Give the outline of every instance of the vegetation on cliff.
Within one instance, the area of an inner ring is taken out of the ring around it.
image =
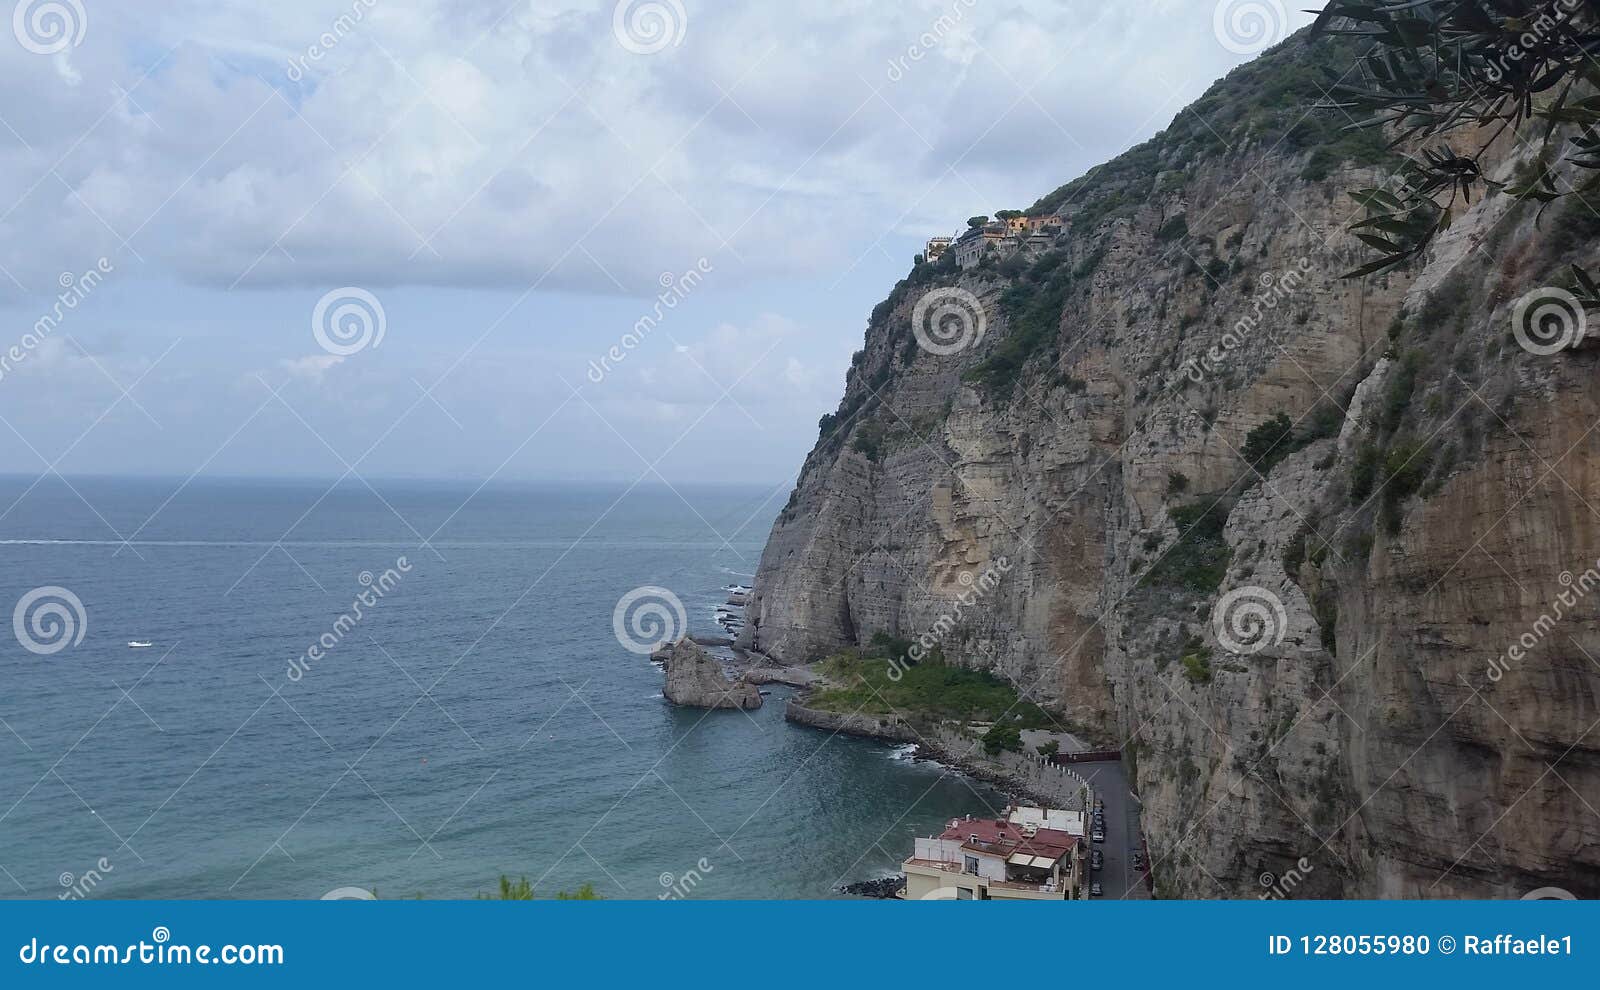
[[[1368,218],[1352,228],[1379,256],[1348,277],[1390,270],[1417,259],[1463,208],[1487,192],[1505,191],[1519,199],[1547,204],[1569,195],[1590,193],[1600,185],[1600,74],[1592,54],[1600,43],[1600,9],[1577,0],[1541,4],[1500,0],[1333,0],[1322,9],[1310,35],[1347,60],[1346,42],[1359,38],[1365,49],[1343,74],[1330,104],[1341,112],[1362,117],[1352,134],[1382,135],[1394,144],[1416,144],[1473,129],[1489,135],[1488,141],[1472,134],[1472,149],[1461,152],[1443,143],[1406,158],[1391,188],[1365,191]],[[1531,132],[1539,166],[1524,172],[1510,186],[1488,179],[1482,163],[1495,139],[1506,133],[1522,136]],[[1593,176],[1577,188],[1558,180],[1549,165],[1551,151]],[[1586,304],[1600,307],[1600,291],[1583,275],[1578,278]]]
[[[990,672],[949,665],[936,655],[913,666],[903,663],[904,651],[894,651],[894,641],[881,637],[864,651],[845,651],[826,660],[818,666],[825,683],[808,696],[806,706],[835,713],[896,714],[907,717],[949,718],[967,721],[993,721],[1004,718],[1019,728],[1049,727],[1055,723],[1041,707],[1021,699],[1016,688]]]
[[[1092,236],[1103,221],[1129,216],[1159,195],[1183,186],[1187,170],[1209,159],[1250,149],[1287,157],[1306,156],[1302,179],[1320,182],[1343,164],[1397,166],[1401,159],[1386,147],[1380,135],[1345,130],[1342,114],[1316,108],[1359,54],[1355,43],[1338,39],[1308,48],[1303,32],[1261,58],[1230,72],[1159,135],[1039,199],[1026,213],[1033,216],[1063,211],[1081,237]],[[1074,292],[1087,292],[1105,251],[1091,246],[1074,258],[1065,250],[1050,251],[1028,264],[1019,256],[980,265],[980,272],[1008,283],[998,303],[1004,329],[987,355],[963,376],[996,402],[1010,399],[1026,365],[1055,360],[1062,316]],[[887,341],[890,346],[877,352],[857,351],[849,375],[852,384],[838,409],[819,420],[818,450],[835,451],[854,435],[854,449],[876,462],[895,445],[884,442],[898,424],[874,422],[880,397],[897,375],[918,361],[919,352],[908,321],[892,322],[910,296],[929,285],[953,284],[960,274],[952,251],[934,262],[920,261],[871,312],[867,339]],[[1168,219],[1162,238],[1185,239],[1191,234],[1181,216]],[[925,434],[902,428],[903,439],[916,440]],[[1083,385],[1069,377],[1055,382],[1074,389]],[[1226,279],[1232,272],[1213,269],[1212,279]]]
[[[1400,160],[1377,133],[1345,131],[1342,115],[1317,110],[1331,88],[1347,74],[1360,49],[1354,41],[1341,40],[1311,47],[1302,32],[1261,58],[1233,70],[1152,139],[1040,198],[1027,212],[1036,216],[1066,209],[1079,229],[1119,216],[1130,215],[1152,197],[1182,181],[1184,170],[1204,159],[1253,147],[1283,155],[1310,153],[1302,178],[1318,182],[1339,165],[1396,165]]]
[[[963,376],[997,398],[1009,398],[1026,363],[1041,353],[1053,353],[1063,311],[1070,293],[1092,273],[1092,266],[1070,266],[1064,252],[1054,251],[1045,254],[1019,275],[1000,297],[1000,307],[1011,330],[986,358]]]
[[[1202,595],[1215,592],[1225,576],[1233,553],[1222,536],[1232,507],[1228,501],[1213,495],[1173,508],[1169,515],[1178,532],[1177,540],[1142,577],[1141,584],[1147,587],[1180,590]]]

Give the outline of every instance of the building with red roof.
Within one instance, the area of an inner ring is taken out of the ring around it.
[[[913,855],[903,863],[907,899],[1000,899],[1059,900],[1081,897],[1084,852],[1082,838],[1063,830],[1000,818],[969,818],[952,820],[940,835],[916,839]]]

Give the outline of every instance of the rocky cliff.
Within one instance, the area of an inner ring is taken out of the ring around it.
[[[1540,211],[1500,195],[1466,208],[1427,258],[1405,271],[1353,281],[1340,277],[1370,257],[1347,228],[1362,213],[1350,192],[1381,185],[1394,160],[1377,140],[1347,133],[1311,106],[1349,64],[1349,50],[1295,40],[1224,79],[1157,138],[1040,200],[1029,213],[1062,215],[1065,229],[1049,252],[991,256],[970,271],[956,268],[953,254],[916,266],[873,313],[838,410],[829,416],[771,535],[756,579],[743,642],[793,664],[887,633],[938,648],[949,662],[994,669],[1096,744],[1121,746],[1134,766],[1161,895],[1198,897],[1279,895],[1293,870],[1293,896],[1509,897],[1547,886],[1600,897],[1600,391],[1595,347],[1552,349],[1512,330],[1530,290],[1559,285],[1569,262],[1596,262],[1600,216],[1578,199]],[[1534,166],[1510,143],[1498,157],[1502,175]]]
[[[675,705],[713,709],[758,709],[763,702],[759,689],[743,677],[730,682],[721,664],[690,638],[684,637],[674,645],[665,660],[665,684],[662,692],[666,700]]]

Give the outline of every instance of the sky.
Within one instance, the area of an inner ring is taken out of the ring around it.
[[[0,47],[0,474],[247,476],[782,483],[795,477],[824,413],[834,410],[871,309],[903,277],[927,236],[956,233],[968,216],[1019,207],[1157,132],[1218,77],[1310,20],[1279,0],[948,0],[790,4],[696,0],[545,2],[541,0],[18,0]]]

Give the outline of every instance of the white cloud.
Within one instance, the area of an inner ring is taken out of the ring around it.
[[[628,53],[612,35],[613,0],[278,0],[172,0],[159,4],[91,3],[84,43],[52,57],[0,42],[0,310],[19,334],[52,304],[60,276],[111,258],[118,277],[71,317],[72,338],[93,345],[94,363],[59,341],[0,382],[0,410],[48,458],[72,448],[71,469],[306,473],[330,458],[319,439],[269,395],[271,386],[338,450],[374,471],[488,473],[519,450],[512,474],[637,469],[595,412],[642,452],[665,450],[715,402],[715,410],[677,450],[683,475],[779,477],[799,464],[821,413],[834,407],[864,318],[925,235],[952,230],[968,215],[1025,204],[1157,129],[1235,60],[1212,36],[1212,4],[1173,0],[931,0],[777,5],[689,0],[683,45],[647,57]],[[350,284],[381,295],[391,324],[383,347],[346,360],[311,353],[307,319],[320,294]],[[705,257],[714,272],[599,386],[586,368],[650,310],[661,272],[685,273]],[[132,406],[106,374],[130,384],[178,337],[185,341],[133,393],[160,426]],[[36,458],[10,431],[0,431],[0,453],[22,466]],[[126,340],[126,355],[105,353],[110,339]]]
[[[321,384],[330,369],[344,362],[344,357],[324,354],[284,360],[279,363],[293,378],[317,384]]]
[[[943,226],[1020,188],[1040,192],[1136,137],[1135,124],[1218,73],[1231,58],[1213,43],[1207,11],[1151,14],[1152,7],[1048,0],[934,0],[914,5],[851,3],[831,7],[692,4],[683,45],[653,56],[631,55],[613,38],[609,2],[526,5],[453,0],[385,3],[200,4],[197,0],[134,13],[96,5],[85,44],[53,59],[0,45],[0,81],[9,93],[8,122],[26,144],[0,142],[0,186],[27,191],[0,223],[0,262],[30,289],[87,254],[136,252],[153,266],[205,285],[418,284],[614,289],[613,277],[633,291],[687,258],[736,255],[755,273],[815,269],[844,243],[873,240],[908,210]],[[935,46],[891,82],[890,62],[932,38]],[[292,59],[308,72],[297,84],[287,76]],[[354,11],[362,15],[336,31],[334,17]],[[1106,85],[1128,74],[1142,85]],[[75,85],[62,85],[68,57]]]
[[[823,388],[814,373],[787,347],[803,331],[793,320],[771,313],[760,315],[746,327],[722,322],[691,343],[674,342],[669,349],[634,356],[593,390],[592,402],[629,415],[648,409],[683,407],[700,411],[726,397],[750,410],[767,410],[768,418],[778,419],[798,403],[832,403],[838,383],[830,380]],[[669,335],[672,328],[664,326],[655,332]]]

